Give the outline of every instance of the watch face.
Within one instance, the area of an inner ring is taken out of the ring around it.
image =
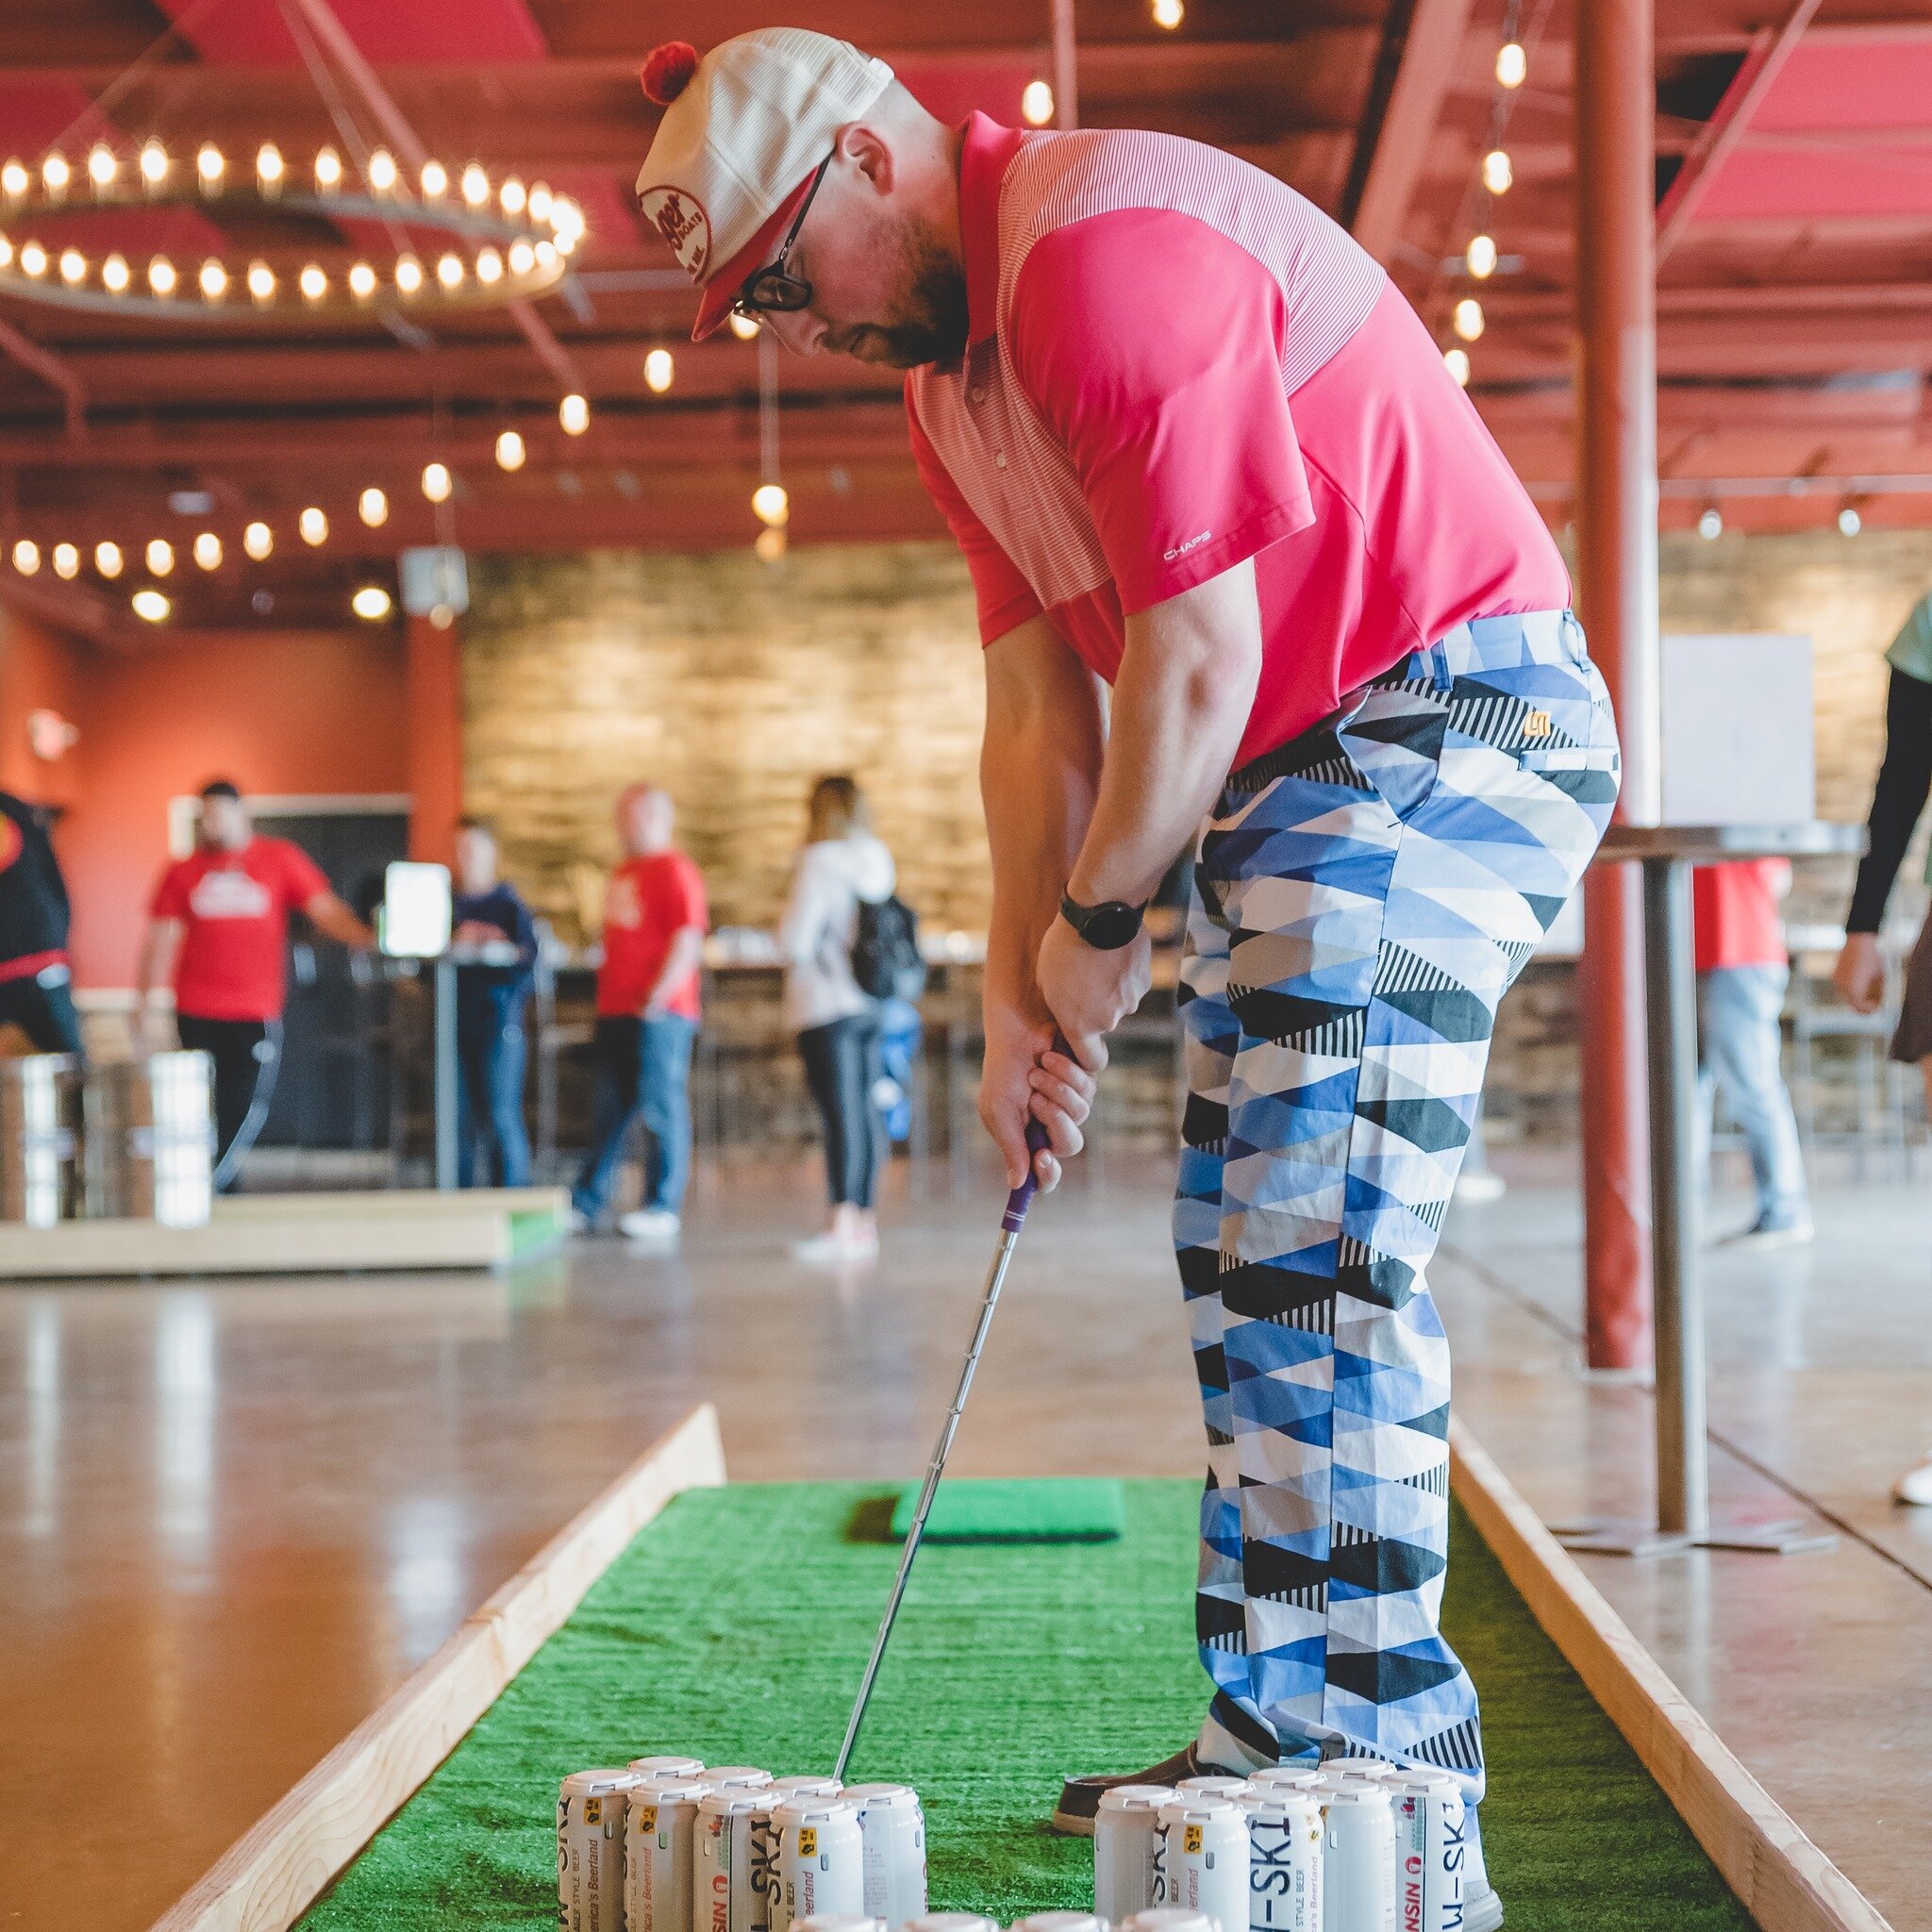
[[[1084,924],[1083,935],[1090,944],[1101,949],[1116,949],[1130,942],[1140,928],[1141,917],[1140,909],[1118,902],[1110,902],[1091,909]]]

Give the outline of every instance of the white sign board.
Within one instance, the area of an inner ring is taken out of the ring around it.
[[[1800,823],[1815,818],[1815,769],[1812,648],[1809,637],[1774,634],[1667,636],[1661,640],[1661,823],[1670,825]]]
[[[449,869],[438,863],[392,861],[385,869],[385,896],[381,909],[379,930],[382,952],[392,957],[430,958],[441,956],[449,949],[452,927],[452,891]]]

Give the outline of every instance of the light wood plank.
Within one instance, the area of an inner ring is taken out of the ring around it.
[[[1468,1429],[1451,1418],[1452,1489],[1541,1625],[1631,1745],[1763,1932],[1891,1932],[1887,1921],[1775,1802],[1663,1671],[1571,1556],[1562,1548]]]
[[[723,1484],[724,1468],[716,1410],[708,1403],[692,1410],[469,1618],[441,1648],[249,1830],[154,1926],[153,1932],[285,1932],[432,1773],[642,1526],[681,1490]]]

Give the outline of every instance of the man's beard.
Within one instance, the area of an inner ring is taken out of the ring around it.
[[[905,370],[934,362],[954,364],[962,358],[970,332],[965,277],[958,262],[942,247],[929,223],[911,224],[905,242],[901,289],[891,322],[855,325],[834,346],[869,361]]]

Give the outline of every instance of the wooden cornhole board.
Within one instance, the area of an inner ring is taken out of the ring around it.
[[[147,1220],[71,1221],[47,1228],[0,1226],[0,1281],[58,1278],[500,1268],[556,1244],[569,1233],[569,1197],[560,1188],[439,1191],[401,1190],[224,1196],[216,1201],[209,1223],[197,1228],[171,1228]]]

